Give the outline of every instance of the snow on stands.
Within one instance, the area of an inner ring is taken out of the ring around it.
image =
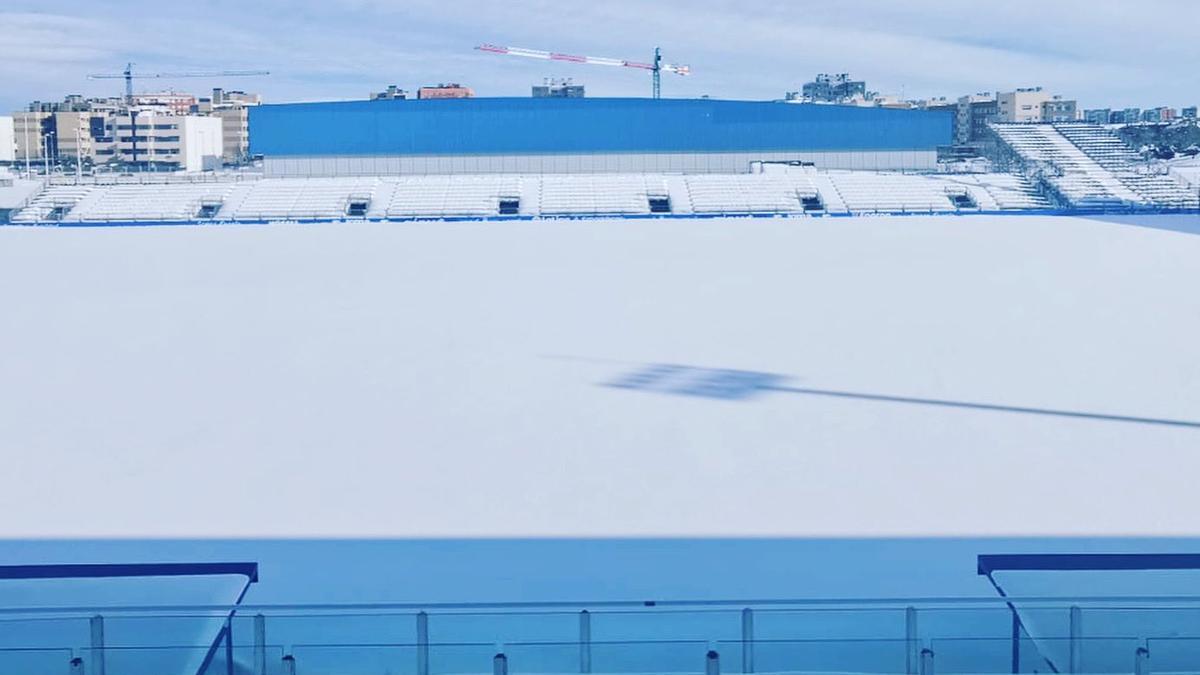
[[[51,185],[11,218],[15,223],[228,222],[257,222],[281,220],[330,221],[354,217],[398,220],[452,218],[592,216],[814,214],[909,213],[995,211],[1050,207],[1027,180],[1007,174],[933,175],[839,171],[820,172],[809,169],[754,174],[706,175],[651,174],[537,175],[443,175],[391,177],[272,179],[101,185]]]
[[[1192,504],[1200,458],[1200,224],[1194,215],[1127,219],[981,215],[974,218],[710,219],[319,224],[260,227],[0,228],[0,427],[8,453],[0,485],[1,536],[322,536],[612,535],[1199,534]]]

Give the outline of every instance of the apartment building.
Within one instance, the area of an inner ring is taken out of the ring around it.
[[[211,97],[200,98],[192,112],[208,115],[221,120],[222,128],[222,160],[227,163],[243,162],[249,155],[249,108],[261,104],[261,95],[242,91],[227,91],[220,88],[213,88]]]
[[[113,141],[95,151],[99,160],[114,160],[129,165],[195,172],[219,168],[223,149],[223,137],[222,120],[217,117],[170,115],[149,113],[109,118],[107,131]]]
[[[474,93],[472,89],[455,83],[449,84],[440,84],[436,86],[429,86],[421,87],[418,91],[418,99],[447,99],[470,98],[474,97]]]
[[[1002,92],[997,94],[998,109],[998,117],[997,121],[1007,123],[1034,123],[1042,121],[1043,104],[1051,100],[1052,96],[1041,87],[1022,88],[1009,92]]]
[[[1076,121],[1079,117],[1077,101],[1065,99],[1060,96],[1053,96],[1050,100],[1044,101],[1041,105],[1041,121],[1049,123],[1058,122],[1067,122]]]
[[[961,97],[957,101],[955,133],[955,142],[961,145],[981,142],[988,137],[988,124],[997,121],[999,113],[997,97],[990,93],[980,93]]]
[[[32,160],[41,161],[48,155],[53,158],[56,154],[55,147],[55,126],[54,113],[42,111],[25,111],[13,113],[12,117],[14,122],[14,134],[18,161]]]

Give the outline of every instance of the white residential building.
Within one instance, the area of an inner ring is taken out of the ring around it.
[[[11,163],[16,161],[16,143],[14,119],[10,116],[0,116],[0,163]]]
[[[1053,99],[1052,95],[1041,87],[1016,89],[1015,91],[998,93],[998,121],[1008,123],[1034,123],[1043,121],[1043,104]]]
[[[114,142],[96,152],[100,159],[116,159],[124,163],[153,165],[192,172],[219,169],[222,152],[222,120],[216,117],[139,114],[136,118],[136,130],[130,116],[111,117],[109,134]]]

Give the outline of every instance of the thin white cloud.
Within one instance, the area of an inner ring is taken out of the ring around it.
[[[462,81],[484,95],[527,95],[529,85],[547,76],[572,76],[588,85],[591,95],[646,95],[648,83],[640,73],[488,56],[471,51],[474,44],[489,41],[642,60],[659,44],[670,59],[693,65],[694,77],[667,79],[666,92],[678,96],[709,95],[732,98],[778,98],[817,72],[848,71],[867,80],[872,89],[915,96],[956,95],[976,91],[1041,84],[1091,105],[1185,105],[1200,97],[1195,26],[1200,20],[1200,4],[1190,0],[1011,0],[1005,3],[967,3],[944,0],[747,0],[736,4],[721,0],[611,0],[601,3],[566,0],[510,0],[504,3],[466,0],[261,0],[252,3],[217,0],[167,5],[140,0],[104,4],[67,0],[55,3],[53,13],[37,12],[43,5],[17,0],[17,7],[0,13],[0,31],[15,38],[7,63],[0,65],[0,103],[12,107],[31,98],[48,98],[70,91],[95,92],[100,83],[84,81],[86,72],[117,69],[127,59],[149,69],[266,67],[274,76],[262,81],[225,84],[259,89],[271,100],[361,97],[369,90],[391,84],[412,87],[438,81]]]

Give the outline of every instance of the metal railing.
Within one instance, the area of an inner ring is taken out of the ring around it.
[[[0,672],[110,675],[336,673],[350,675],[483,673],[498,663],[514,673],[785,672],[933,675],[935,666],[952,673],[1151,673],[1151,653],[1163,670],[1184,671],[1190,663],[1200,664],[1200,597],[1168,598],[927,598],[880,600],[755,600],[516,603],[412,603],[317,605],[78,607],[0,608]]]

